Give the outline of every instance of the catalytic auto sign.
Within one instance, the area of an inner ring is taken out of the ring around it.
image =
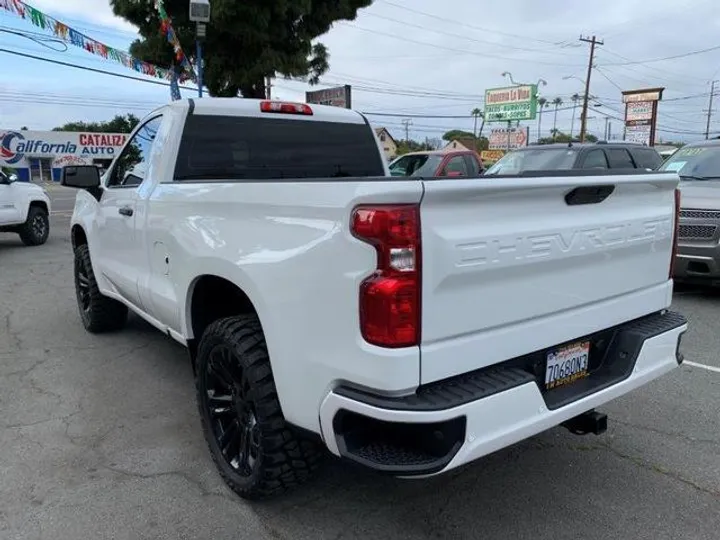
[[[127,140],[127,134],[49,131],[24,131],[4,130],[0,129],[0,165],[19,167],[26,158],[57,158],[61,156],[74,156],[84,158],[113,159],[120,150]]]
[[[485,120],[488,122],[502,122],[524,120],[532,120],[536,118],[537,110],[537,85],[521,85],[512,87],[498,88],[486,90],[485,97]]]

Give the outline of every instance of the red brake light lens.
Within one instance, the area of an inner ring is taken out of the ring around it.
[[[262,101],[260,104],[261,112],[307,115],[314,115],[311,107],[306,104],[299,103],[272,101]]]
[[[420,217],[418,205],[378,205],[357,207],[353,212],[351,226],[354,236],[376,248],[377,254],[377,270],[361,283],[359,302],[361,332],[366,341],[375,345],[391,348],[415,346],[420,343],[420,260]]]

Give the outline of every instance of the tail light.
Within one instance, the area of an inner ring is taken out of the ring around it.
[[[675,192],[675,205],[674,226],[673,231],[672,250],[669,271],[669,279],[672,279],[673,275],[673,268],[678,248],[679,225],[680,213],[681,192],[676,187]]]
[[[301,103],[297,103],[273,101],[261,101],[260,106],[261,112],[270,113],[281,113],[290,114],[309,115],[313,115],[313,111],[309,105]]]
[[[359,293],[359,311],[361,332],[367,342],[381,347],[394,348],[417,346],[420,341],[421,260],[420,237],[420,213],[418,205],[374,205],[356,207],[352,214],[351,229],[354,236],[377,249],[377,267],[374,273],[362,282]]]

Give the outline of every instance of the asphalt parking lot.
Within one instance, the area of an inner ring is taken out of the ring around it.
[[[675,308],[686,314],[692,324],[683,344],[687,360],[707,367],[689,365],[601,409],[609,415],[609,430],[604,436],[575,437],[559,427],[440,478],[412,482],[380,477],[331,461],[315,482],[279,500],[250,505],[227,490],[215,471],[204,442],[196,412],[191,369],[182,348],[134,317],[124,332],[96,337],[83,331],[75,303],[68,226],[75,193],[58,187],[52,190],[54,202],[51,237],[45,246],[24,248],[15,235],[0,234],[0,539],[231,539],[409,539],[462,538],[603,539],[718,539],[720,522],[720,293],[688,288],[676,293]]]

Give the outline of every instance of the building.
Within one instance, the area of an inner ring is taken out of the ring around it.
[[[9,130],[0,129],[0,167],[14,169],[19,181],[50,182],[60,182],[62,167],[69,165],[97,165],[103,168],[107,167],[126,142],[128,135],[119,133],[97,133],[81,132]]]
[[[397,155],[398,147],[397,143],[387,129],[383,127],[375,128],[375,132],[380,142],[385,156],[388,161],[395,158]]]
[[[455,150],[469,150],[475,152],[477,152],[476,144],[474,139],[468,138],[463,139],[458,139],[451,141],[441,150],[445,152]]]

